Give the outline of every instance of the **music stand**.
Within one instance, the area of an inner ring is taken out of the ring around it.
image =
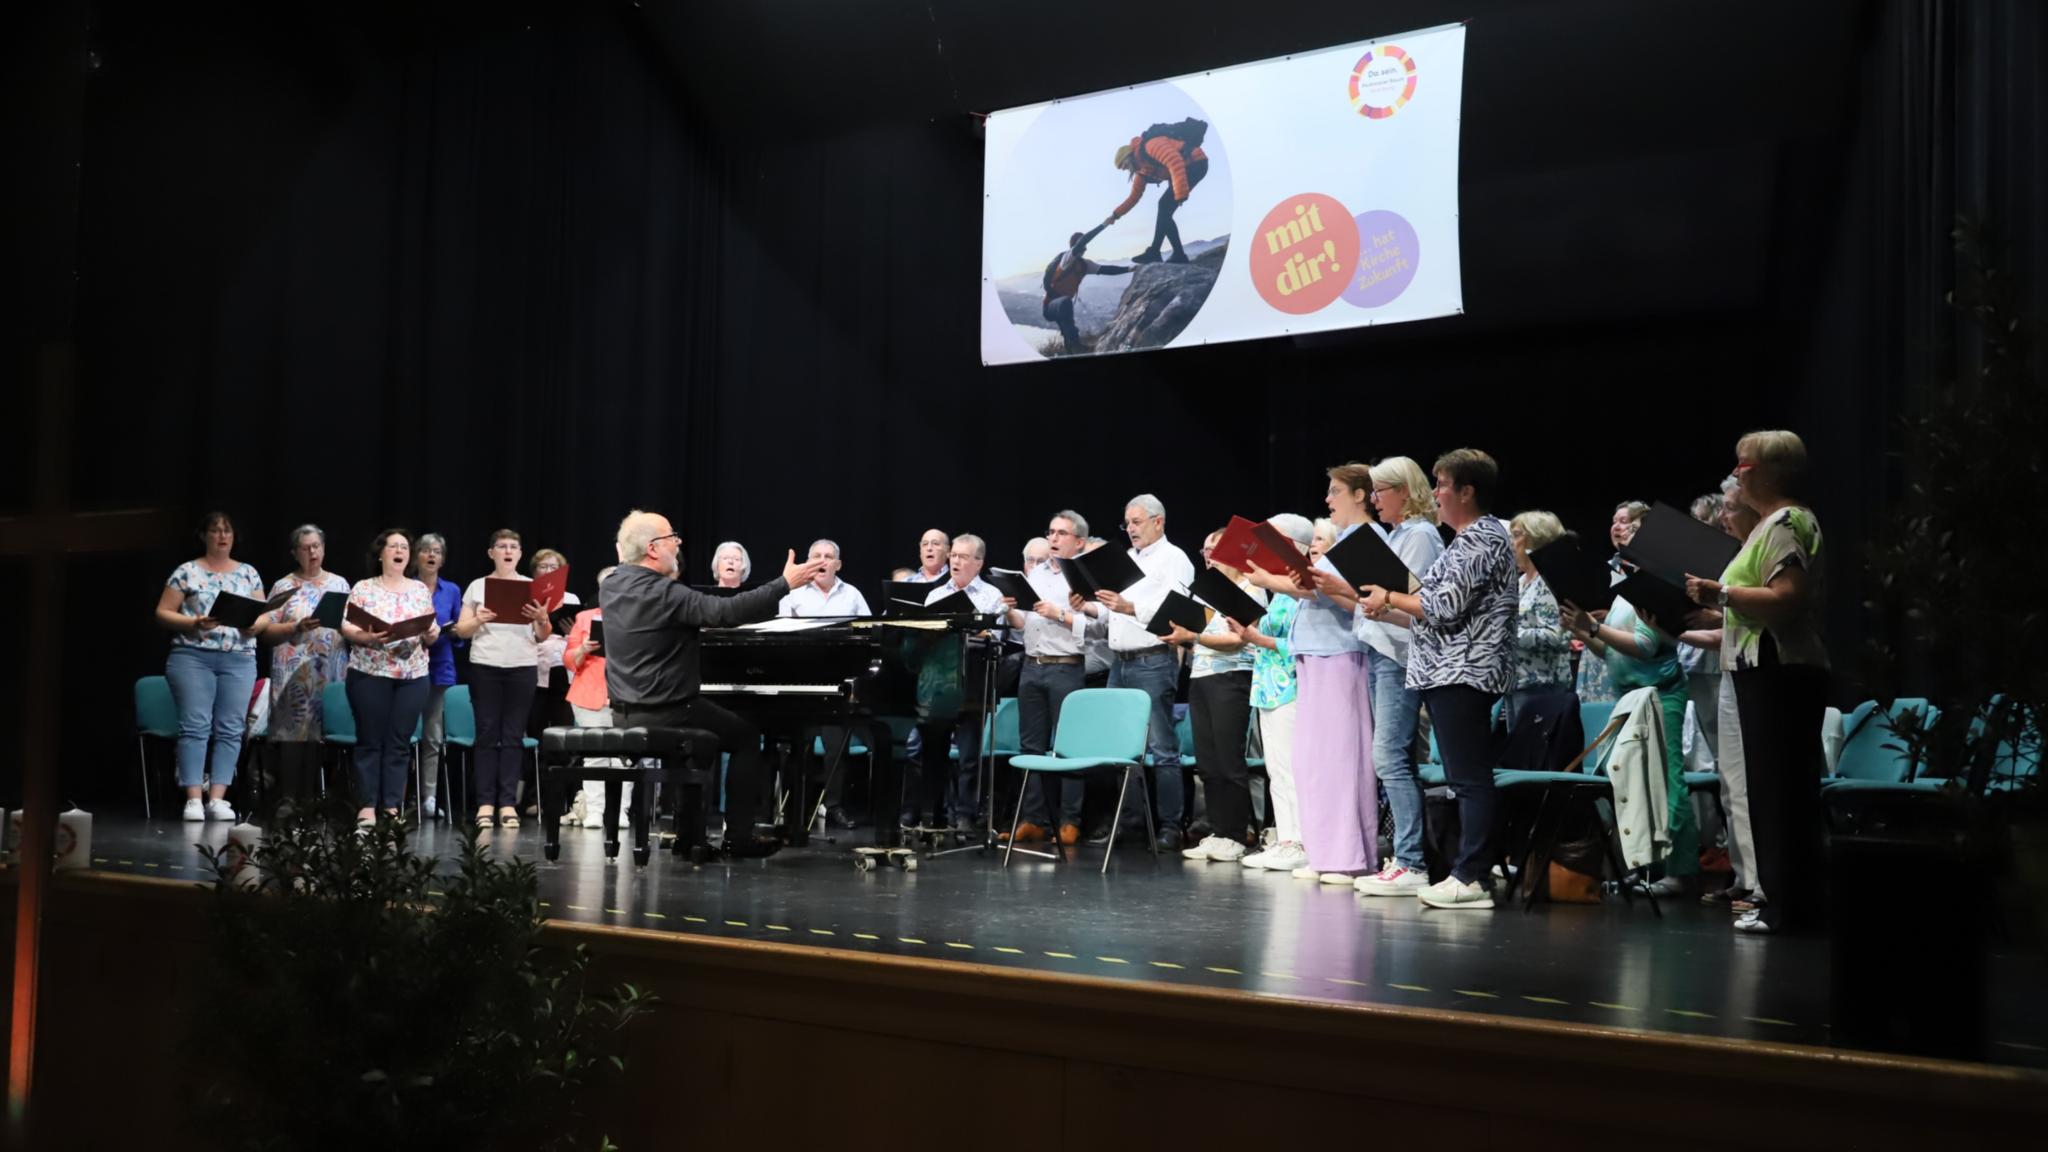
[[[984,680],[981,696],[981,723],[983,736],[980,751],[982,763],[977,769],[977,783],[986,798],[984,840],[978,844],[970,843],[928,852],[927,856],[932,859],[971,851],[986,852],[997,847],[995,816],[995,765],[988,746],[994,744],[995,695],[1003,648],[1002,642],[994,627],[982,657],[984,665]],[[966,668],[966,657],[972,654],[972,636],[963,630],[963,676]],[[998,613],[993,615],[1006,617],[1008,613]],[[1008,626],[1005,617],[1001,626]]]

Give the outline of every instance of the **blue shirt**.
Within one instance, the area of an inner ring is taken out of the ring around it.
[[[1355,634],[1352,612],[1318,592],[1312,597],[1303,598],[1294,621],[1291,637],[1293,654],[1297,656],[1322,656],[1364,651],[1367,645]],[[1317,570],[1337,575],[1337,570],[1325,559],[1319,557],[1314,564]],[[1337,542],[1341,542],[1360,526],[1355,524],[1344,528],[1337,536]],[[1373,530],[1385,532],[1375,524]]]
[[[456,683],[455,648],[457,641],[452,628],[460,616],[462,601],[462,588],[445,578],[438,578],[432,596],[440,634],[439,639],[429,648],[430,684],[438,686],[450,686]]]

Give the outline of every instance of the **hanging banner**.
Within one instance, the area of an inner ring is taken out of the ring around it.
[[[995,113],[986,122],[981,347],[984,364],[1003,364],[1299,334],[1435,317],[1462,311],[1456,180],[1465,26],[1456,25],[1268,60]]]

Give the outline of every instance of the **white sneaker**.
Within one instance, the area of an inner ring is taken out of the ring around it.
[[[1278,844],[1260,855],[1264,857],[1260,866],[1268,870],[1290,872],[1306,866],[1307,860],[1305,849],[1297,842],[1288,841]]]
[[[1207,846],[1207,860],[1224,863],[1239,862],[1247,855],[1247,848],[1241,841],[1220,837],[1211,837],[1204,842]]]
[[[1352,887],[1357,878],[1354,874],[1346,872],[1324,872],[1319,874],[1320,882],[1326,885]]]
[[[1748,934],[1770,934],[1772,930],[1770,925],[1761,920],[1759,912],[1755,909],[1744,913],[1734,921],[1733,926],[1734,930]]]
[[[1408,896],[1429,885],[1426,873],[1409,869],[1390,859],[1377,874],[1357,877],[1354,885],[1356,892],[1368,896]]]
[[[1242,866],[1249,869],[1262,869],[1269,850],[1247,853],[1240,861]]]
[[[190,822],[200,822],[206,819],[205,810],[201,800],[196,798],[186,800],[183,810],[183,820]]]
[[[427,821],[434,821],[439,819],[439,812],[435,796],[424,796],[422,800],[422,811],[423,819]]]
[[[586,794],[579,790],[575,794],[567,813],[564,818],[564,822],[570,826],[585,826]]]
[[[1491,909],[1495,907],[1491,891],[1477,882],[1467,884],[1458,882],[1453,876],[1447,876],[1443,881],[1417,889],[1417,895],[1423,904],[1432,907],[1450,909]]]
[[[235,813],[231,806],[223,799],[215,799],[207,802],[205,809],[205,817],[210,820],[220,820],[232,823],[235,819]]]
[[[1319,880],[1322,875],[1321,871],[1307,864],[1294,868],[1291,872],[1292,878],[1310,880]]]
[[[604,810],[600,805],[586,808],[580,825],[586,828],[602,828],[604,824]],[[622,818],[621,825],[626,822]]]

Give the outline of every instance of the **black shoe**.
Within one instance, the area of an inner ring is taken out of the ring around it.
[[[1159,833],[1156,843],[1159,850],[1167,852],[1176,852],[1181,850],[1184,845],[1183,836],[1178,829],[1169,827]]]
[[[849,830],[858,827],[857,821],[841,806],[832,806],[825,812],[825,820],[827,827]]]
[[[735,842],[730,838],[720,847],[721,854],[729,858],[741,859],[756,858],[764,858],[774,855],[782,849],[783,844],[779,837],[758,835]]]
[[[1147,264],[1160,263],[1161,257],[1157,250],[1147,250],[1133,257],[1131,261],[1134,264]]]

